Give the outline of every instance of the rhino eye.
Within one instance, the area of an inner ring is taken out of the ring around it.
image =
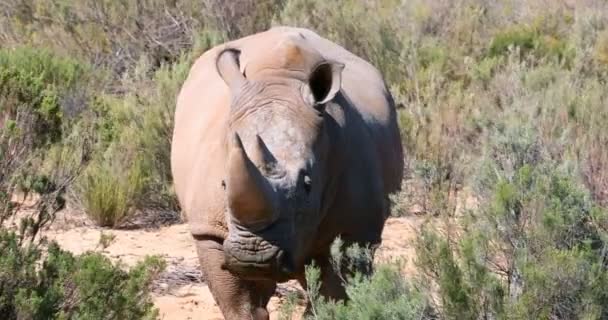
[[[304,189],[307,194],[309,194],[311,191],[312,183],[311,179],[309,175],[304,175],[303,182]]]

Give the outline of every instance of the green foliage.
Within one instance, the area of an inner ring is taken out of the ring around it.
[[[150,258],[126,272],[99,253],[90,252],[77,256],[62,250],[54,243],[48,244],[42,234],[57,212],[65,206],[65,194],[68,187],[81,171],[90,155],[89,132],[79,122],[69,134],[63,133],[58,141],[42,148],[29,142],[26,136],[15,135],[10,126],[0,128],[0,313],[3,319],[150,319],[157,317],[148,292],[151,281],[163,268],[163,263],[158,258]],[[27,210],[21,210],[20,198],[35,194]],[[17,228],[11,227],[8,220],[19,218],[20,222]],[[17,110],[17,119],[29,111]]]
[[[104,226],[118,226],[138,210],[178,211],[177,203],[171,187],[170,156],[170,146],[173,127],[173,113],[176,97],[192,62],[190,56],[184,56],[179,63],[169,66],[163,66],[156,72],[153,81],[138,72],[146,72],[148,68],[145,62],[125,82],[127,86],[141,87],[137,93],[119,97],[110,95],[97,97],[94,104],[95,114],[84,121],[92,122],[92,126],[97,129],[97,154],[77,185],[77,195],[87,214],[98,224]]]
[[[145,175],[141,158],[136,158],[128,166],[126,162],[111,161],[114,159],[108,159],[100,160],[90,165],[84,173],[78,186],[78,190],[82,197],[81,201],[85,209],[86,214],[99,226],[118,226],[129,218],[132,214],[142,190],[143,190]]]
[[[16,139],[10,132],[10,128],[0,130],[0,186],[0,313],[4,319],[149,319],[157,317],[149,293],[150,281],[163,269],[163,262],[153,257],[141,263],[129,271],[124,271],[120,265],[116,265],[99,253],[87,253],[77,256],[62,250],[54,243],[47,244],[42,232],[54,218],[55,213],[65,206],[65,193],[68,186],[81,172],[85,158],[89,156],[86,132],[77,126],[71,135],[62,135],[62,139],[43,152],[23,139]],[[27,211],[21,209],[20,192],[37,194]],[[13,228],[6,222],[19,217],[20,222],[17,228]]]
[[[287,25],[311,28],[363,57],[368,59],[383,72],[385,76],[392,80],[394,72],[391,66],[399,60],[400,50],[399,38],[393,37],[395,31],[390,23],[390,14],[387,9],[396,1],[387,1],[384,5],[378,2],[371,2],[363,3],[359,1],[335,1],[331,2],[314,0],[293,0],[287,1],[279,15],[275,16],[276,24]],[[384,14],[389,15],[389,19],[380,14],[370,16],[369,11],[374,11]]]
[[[193,54],[183,57],[176,63],[170,66],[163,66],[155,74],[153,81],[154,87],[149,89],[146,96],[140,96],[140,105],[134,106],[133,121],[136,125],[137,137],[133,140],[137,142],[140,154],[143,158],[147,179],[143,192],[145,196],[144,204],[140,202],[140,208],[149,208],[178,211],[178,205],[172,187],[172,180],[170,166],[170,159],[171,141],[173,130],[173,114],[177,95],[188,74],[193,58]],[[212,36],[207,42],[199,44],[207,49],[209,45],[215,45],[220,39]],[[136,114],[137,110],[147,110],[143,116]]]
[[[105,1],[87,0],[83,1],[43,0],[26,1],[22,0],[6,0],[4,4],[4,9],[0,14],[0,22],[4,27],[0,33],[0,41],[9,47],[16,44],[47,48],[65,55],[80,57],[91,64],[111,70],[115,79],[119,79],[122,74],[129,71],[143,58],[148,59],[154,67],[158,67],[162,64],[175,62],[182,52],[192,46],[193,40],[198,31],[206,27],[206,1],[172,0],[124,1]]]
[[[306,267],[305,273],[307,286],[306,290],[310,306],[310,314],[306,319],[404,319],[421,319],[427,314],[426,304],[424,296],[406,281],[400,270],[401,265],[397,263],[388,263],[377,266],[375,272],[371,274],[367,272],[361,273],[361,264],[371,264],[372,257],[370,251],[359,247],[355,245],[347,247],[345,251],[340,250],[342,242],[338,240],[332,245],[332,262],[334,269],[341,273],[345,285],[348,298],[347,303],[328,300],[320,295],[320,269],[313,264]],[[285,310],[282,315],[285,319]]]
[[[572,58],[569,56],[570,50],[566,42],[554,36],[542,34],[536,29],[523,26],[516,26],[509,30],[499,33],[493,38],[489,48],[489,55],[493,57],[506,54],[513,48],[519,48],[522,57],[529,53],[533,54],[538,58],[543,58],[547,57],[560,59]]]
[[[21,238],[36,235],[51,213],[65,205],[64,190],[72,188],[75,199],[102,225],[122,224],[134,212],[177,212],[178,208],[171,187],[169,155],[175,97],[194,60],[210,46],[279,24],[308,27],[372,62],[381,71],[395,99],[403,143],[406,151],[408,179],[403,183],[403,193],[391,197],[399,215],[406,215],[412,205],[437,218],[439,225],[428,224],[419,237],[417,261],[428,287],[414,288],[390,267],[379,266],[373,276],[342,272],[352,302],[344,305],[313,298],[317,318],[412,318],[429,302],[439,318],[562,319],[605,319],[607,278],[604,252],[608,222],[608,137],[604,129],[608,119],[607,63],[608,5],[600,2],[577,2],[574,7],[560,2],[463,0],[459,1],[369,1],[275,0],[230,2],[210,0],[196,2],[187,0],[114,1],[7,0],[0,15],[0,87],[0,223],[20,205],[11,201],[15,188],[45,195],[37,214],[24,220]],[[25,291],[17,304],[26,315],[48,310],[54,291],[49,289],[49,298],[38,298]],[[366,258],[358,249],[335,254],[341,258],[331,262],[339,268],[361,267]],[[39,258],[25,254],[6,270]],[[81,166],[84,158],[88,167],[74,178],[72,169]],[[19,272],[35,275],[36,269],[22,267]],[[310,297],[319,297],[313,284],[308,288]],[[314,281],[315,274],[311,268],[306,275]],[[100,307],[91,301],[92,315]],[[61,57],[79,57],[83,62]]]
[[[452,244],[429,228],[418,245],[419,263],[430,278],[438,284],[441,297],[439,307],[447,318],[469,318],[542,319],[546,318],[573,319],[605,318],[608,311],[605,307],[606,294],[596,294],[603,290],[608,272],[604,255],[608,233],[605,224],[608,214],[605,210],[594,205],[585,189],[573,179],[571,173],[548,163],[541,163],[536,165],[524,164],[517,166],[511,176],[507,175],[495,164],[493,172],[497,177],[485,181],[495,181],[493,185],[485,185],[492,191],[479,209],[466,213],[458,228],[466,231]]]
[[[77,257],[62,250],[54,243],[49,244],[44,257],[40,248],[29,245],[23,246],[15,233],[1,229],[0,234],[0,296],[0,311],[4,319],[153,319],[158,315],[148,295],[150,282],[164,267],[163,262],[157,258],[151,257],[139,263],[128,272],[113,264],[105,257],[99,253],[86,253]]]
[[[69,111],[64,109],[71,107],[63,101],[76,94],[76,90],[81,90],[80,81],[86,81],[87,68],[78,62],[65,58],[61,58],[45,50],[36,50],[25,48],[20,48],[12,50],[4,49],[0,51],[0,117],[15,121],[20,112],[31,116],[31,120],[24,120],[25,116],[22,114],[17,124],[21,132],[29,138],[32,144],[40,146],[48,142],[57,142],[61,137],[64,114]]]
[[[520,48],[524,52],[533,50],[537,47],[538,37],[533,30],[521,27],[505,31],[496,35],[491,44],[489,50],[489,55],[494,56],[507,53],[511,46]]]
[[[351,280],[346,288],[349,300],[346,304],[327,301],[319,297],[317,292],[309,290],[309,298],[312,299],[313,311],[309,319],[399,319],[405,320],[421,318],[424,313],[423,297],[417,293],[407,284],[398,270],[393,266],[380,266],[371,278],[366,278],[359,276]],[[306,274],[308,279],[313,282],[318,281],[318,274],[309,269]]]

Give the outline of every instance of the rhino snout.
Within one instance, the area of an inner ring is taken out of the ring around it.
[[[224,241],[223,248],[225,258],[224,265],[226,269],[242,278],[251,280],[262,279],[271,279],[281,281],[287,278],[294,272],[293,264],[287,251],[257,235],[251,234],[244,236],[241,234],[236,236],[230,236]]]

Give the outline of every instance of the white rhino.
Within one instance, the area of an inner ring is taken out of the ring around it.
[[[346,245],[354,244],[377,246],[390,209],[388,195],[400,189],[404,165],[402,148],[393,100],[379,71],[367,62],[307,28],[276,27],[269,30],[220,45],[208,50],[196,61],[178,97],[171,154],[172,170],[177,195],[188,220],[206,280],[226,319],[268,319],[266,305],[279,282],[297,278],[305,287],[304,266],[314,260],[321,269],[321,294],[336,299],[345,299],[344,289],[328,261],[330,244],[339,235]]]

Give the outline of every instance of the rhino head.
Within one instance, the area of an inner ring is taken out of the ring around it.
[[[239,64],[239,50],[227,49],[219,54],[216,64],[218,73],[230,89],[231,101],[228,138],[229,154],[226,166],[225,191],[228,206],[227,215],[229,234],[224,242],[225,268],[245,279],[264,279],[285,280],[302,267],[311,248],[318,227],[323,218],[323,201],[328,181],[330,151],[333,147],[325,106],[340,90],[343,64],[325,60],[319,54],[291,42],[278,44],[264,59],[250,58],[244,73]]]

